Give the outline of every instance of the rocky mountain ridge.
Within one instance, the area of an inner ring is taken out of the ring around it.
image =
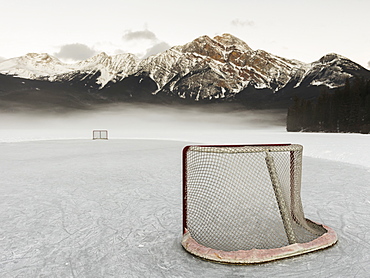
[[[347,78],[359,77],[370,78],[370,71],[350,60],[337,54],[327,54],[317,61],[310,63],[306,63],[277,56],[262,50],[253,50],[243,41],[229,34],[224,34],[213,38],[204,35],[182,46],[175,46],[165,52],[140,60],[132,54],[120,54],[112,56],[102,53],[80,62],[73,64],[66,64],[47,54],[39,54],[31,53],[24,56],[7,60],[0,63],[0,73],[4,82],[10,78],[38,81],[38,91],[52,91],[53,83],[60,90],[77,93],[83,97],[83,93],[90,94],[91,98],[101,101],[153,100],[156,95],[162,101],[168,100],[207,101],[231,101],[242,98],[245,103],[264,102],[268,100],[271,103],[280,98],[284,104],[293,94],[305,92],[307,96],[314,97],[320,87],[331,89],[343,86]],[[32,87],[15,88],[0,84],[0,96],[9,95],[9,91],[21,92],[36,90]],[[23,80],[20,84],[30,83]]]

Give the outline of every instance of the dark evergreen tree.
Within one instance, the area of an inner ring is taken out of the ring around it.
[[[300,104],[300,100],[299,98],[295,96],[293,99],[293,104],[292,106],[288,108],[287,121],[287,131],[289,131],[296,132],[301,130],[300,123],[300,117],[301,111]]]

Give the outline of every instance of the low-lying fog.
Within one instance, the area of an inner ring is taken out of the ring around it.
[[[32,111],[0,114],[0,141],[17,140],[79,138],[91,139],[93,129],[100,129],[108,130],[110,138],[155,138],[178,139],[182,136],[194,133],[205,133],[217,130],[225,130],[225,132],[233,130],[276,129],[285,130],[285,111],[277,110],[247,110],[243,107],[222,105],[210,105],[193,107],[185,106],[175,107],[152,105],[121,104],[102,107],[93,110],[62,113],[40,112]]]
[[[317,158],[333,160],[370,167],[370,161],[368,153],[370,152],[369,135],[359,134],[316,133],[286,132],[285,123],[285,111],[247,110],[243,107],[222,105],[191,106],[179,106],[173,107],[153,105],[128,105],[112,105],[88,111],[57,113],[42,113],[33,111],[12,113],[0,113],[0,142],[10,142],[51,139],[81,139],[92,140],[92,130],[97,129],[109,130],[109,139],[158,139],[184,141],[190,143],[213,144],[255,144],[296,143],[304,146],[304,155]]]

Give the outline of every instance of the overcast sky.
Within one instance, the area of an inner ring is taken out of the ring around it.
[[[253,49],[262,49],[279,56],[296,59],[306,62],[313,62],[325,54],[334,52],[345,56],[370,69],[370,0],[188,0],[184,1],[168,0],[106,0],[102,1],[92,0],[61,0],[57,1],[43,0],[0,0],[1,5],[0,24],[0,60],[24,55],[30,52],[49,53],[65,61],[74,61],[88,58],[95,54],[103,51],[110,55],[131,52],[142,58],[165,50],[175,45],[182,45],[202,35],[214,36],[224,33],[229,33],[242,39]]]

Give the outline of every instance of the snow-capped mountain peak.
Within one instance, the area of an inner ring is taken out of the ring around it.
[[[215,36],[214,39],[216,41],[227,47],[235,49],[235,48],[244,50],[253,50],[248,46],[249,45],[240,39],[230,34],[226,33],[219,36]]]
[[[26,60],[30,62],[46,64],[51,63],[61,63],[57,58],[49,55],[50,54],[44,53],[39,54],[37,53],[28,53],[23,57],[24,59],[22,60]]]
[[[81,61],[77,63],[78,66],[83,67],[87,65],[95,65],[100,63],[104,63],[105,61],[110,59],[110,55],[109,57],[105,52],[101,52],[101,53],[95,55],[85,60]]]
[[[110,81],[115,79],[118,74],[121,79],[127,76],[134,71],[138,62],[138,58],[132,54],[120,54],[113,56],[109,56],[104,52],[102,52],[88,59],[72,64],[63,63],[57,58],[45,53],[29,53],[23,56],[6,60],[0,63],[0,73],[28,79],[46,79],[50,81],[61,80],[69,80],[82,72],[85,74],[90,74],[100,72],[96,83],[102,88]]]
[[[66,82],[72,86],[78,84],[89,91],[94,90],[102,90],[120,92],[126,88],[114,85],[131,77],[130,81],[123,82],[124,86],[131,83],[128,95],[131,96],[136,92],[139,85],[144,79],[148,81],[146,89],[153,95],[160,94],[195,100],[233,98],[241,92],[250,88],[257,90],[263,89],[273,93],[277,92],[289,86],[292,90],[302,87],[319,86],[334,88],[344,85],[346,79],[361,73],[370,78],[370,72],[343,56],[333,53],[327,54],[317,61],[308,64],[296,60],[288,59],[274,55],[263,50],[254,50],[245,42],[230,34],[222,34],[213,38],[202,36],[182,46],[175,46],[170,49],[142,60],[129,53],[110,56],[103,52],[83,61],[72,64],[65,64],[56,58],[45,53],[30,53],[24,56],[7,60],[0,63],[0,74],[32,79]]]
[[[323,64],[327,64],[332,63],[339,60],[347,60],[349,59],[345,57],[335,53],[329,53],[323,56],[323,57],[319,59],[319,62]]]
[[[11,75],[24,78],[32,79],[36,78],[53,76],[64,73],[69,72],[73,70],[73,66],[63,63],[57,58],[45,53],[38,54],[36,53],[29,53],[24,56],[14,58],[3,61],[0,65],[0,73]]]
[[[100,88],[103,88],[108,82],[112,81],[121,80],[134,72],[137,66],[139,59],[135,55],[127,53],[128,54],[119,54],[112,56],[107,55],[104,51],[86,60],[80,62],[76,64],[75,70],[79,72],[83,72],[86,74],[94,74],[99,71],[100,75],[96,83],[100,85]]]

